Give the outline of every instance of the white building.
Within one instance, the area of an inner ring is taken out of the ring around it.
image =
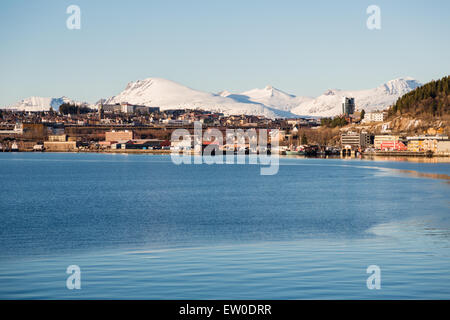
[[[131,105],[127,103],[121,103],[121,112],[124,113],[134,113],[135,107],[134,105]]]
[[[13,130],[0,130],[0,134],[23,134],[23,124],[21,123],[16,123]]]
[[[376,122],[383,122],[386,117],[386,112],[369,112],[367,113],[366,113],[363,120],[362,121],[363,123]]]
[[[190,120],[186,120],[170,119],[164,119],[163,121],[162,119],[162,123],[172,125],[188,125],[192,123]]]

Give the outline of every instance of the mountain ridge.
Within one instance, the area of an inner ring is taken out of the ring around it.
[[[200,109],[232,115],[244,114],[251,115],[261,115],[270,118],[286,118],[302,116],[335,116],[341,114],[341,105],[343,97],[354,97],[357,109],[366,111],[385,110],[395,103],[401,96],[413,90],[421,85],[418,81],[410,77],[404,77],[387,81],[374,89],[353,90],[327,89],[322,95],[315,97],[296,96],[281,90],[271,85],[267,85],[263,88],[256,88],[239,93],[235,93],[225,90],[218,93],[211,93],[193,89],[173,81],[162,78],[149,78],[128,82],[124,90],[109,98],[98,100],[97,104],[101,101],[105,104],[126,103],[158,107],[162,110],[173,109]],[[56,111],[61,103],[85,104],[65,97],[56,98],[30,97],[18,102],[10,108],[28,111],[39,111],[48,110],[52,107]]]
[[[21,100],[15,104],[9,107],[11,109],[15,109],[21,111],[28,111],[32,112],[41,111],[47,111],[51,108],[56,111],[58,110],[59,106],[65,103],[73,104],[78,105],[85,105],[88,103],[73,100],[65,96],[60,97],[56,98],[52,97],[46,97],[32,96]]]
[[[343,97],[354,97],[357,110],[363,109],[367,112],[378,110],[386,110],[392,105],[403,95],[422,85],[422,84],[409,76],[404,78],[399,78],[388,81],[373,89],[355,90],[351,90],[329,89],[320,96],[308,102],[303,103],[290,111],[298,115],[323,116],[335,116],[341,114],[341,105]]]

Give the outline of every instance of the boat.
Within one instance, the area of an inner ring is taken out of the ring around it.
[[[285,151],[286,155],[304,155],[306,154],[305,149],[303,146],[298,146],[300,147],[295,147],[288,149]]]
[[[305,151],[302,150],[296,151],[287,150],[285,151],[286,155],[305,155]]]
[[[12,152],[16,152],[20,150],[19,149],[18,146],[16,142],[13,142],[12,147],[11,145],[11,150]]]
[[[317,156],[317,155],[319,148],[317,145],[312,145],[305,147],[304,151],[306,156]]]

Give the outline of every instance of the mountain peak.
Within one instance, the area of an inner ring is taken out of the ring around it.
[[[336,95],[339,90],[337,89],[330,89],[326,90],[323,94],[323,95],[328,96]]]
[[[391,80],[387,82],[380,86],[380,88],[384,90],[386,92],[391,95],[402,95],[409,92],[409,91],[413,90],[422,85],[422,84],[415,79],[411,77],[401,77],[403,78],[399,78]]]
[[[356,91],[345,90],[329,89],[320,96],[312,100],[301,103],[295,108],[291,109],[291,112],[300,115],[327,116],[335,116],[341,113],[342,97],[354,97],[356,106],[359,110],[364,109],[365,111],[384,110],[394,103],[401,96],[422,85],[418,81],[411,77],[403,77],[388,81],[376,88]]]
[[[216,94],[193,89],[170,80],[159,78],[146,78],[146,79],[130,82],[122,92],[106,101],[105,104],[111,104],[125,102],[135,104],[155,107],[159,107],[163,110],[170,109],[200,109],[229,114],[244,114],[263,115],[270,118],[283,117],[289,117],[294,115],[283,110],[273,109],[266,105],[248,101],[246,97],[232,94],[226,90]]]

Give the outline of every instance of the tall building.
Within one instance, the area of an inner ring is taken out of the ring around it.
[[[345,97],[343,98],[342,107],[342,114],[347,116],[352,115],[355,111],[355,102],[354,98]]]
[[[98,107],[98,112],[99,120],[100,122],[103,118],[104,114],[103,106],[103,102],[101,102],[101,103]]]

